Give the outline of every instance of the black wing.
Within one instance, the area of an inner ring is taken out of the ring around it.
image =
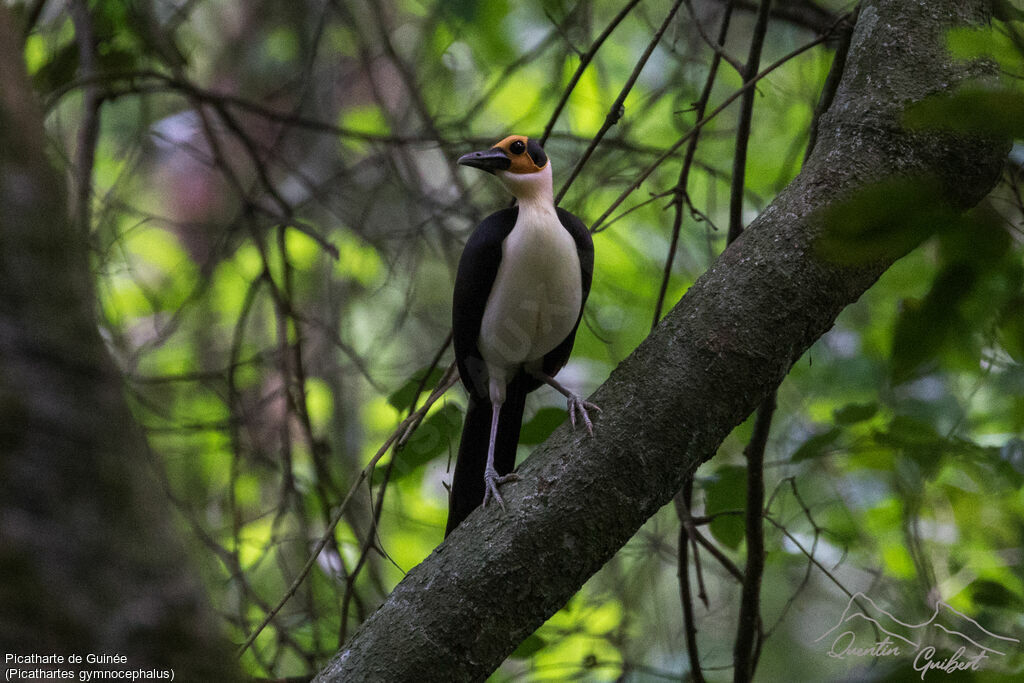
[[[544,357],[543,368],[545,374],[553,377],[567,362],[571,353],[575,337],[590,290],[594,267],[594,251],[593,242],[589,231],[584,223],[577,217],[564,209],[556,208],[557,214],[562,224],[572,237],[575,242],[580,263],[582,290],[582,294],[580,310],[575,326],[566,339]]]
[[[513,207],[492,214],[483,220],[472,234],[466,244],[458,266],[453,295],[453,342],[456,359],[463,384],[473,398],[489,403],[486,367],[477,345],[486,303],[495,280],[502,255],[502,243],[514,227],[519,208]]]

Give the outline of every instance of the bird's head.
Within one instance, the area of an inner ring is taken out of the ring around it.
[[[552,193],[551,165],[544,151],[538,142],[522,135],[510,135],[488,149],[467,154],[458,159],[459,164],[480,169],[496,175],[515,197],[521,201],[535,199],[550,198]]]

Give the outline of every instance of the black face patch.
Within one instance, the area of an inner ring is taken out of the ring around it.
[[[543,168],[547,162],[546,154],[539,143],[532,139],[528,139],[526,147],[527,152],[538,168]]]

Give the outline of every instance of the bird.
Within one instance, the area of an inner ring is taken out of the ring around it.
[[[486,150],[464,154],[456,163],[493,174],[515,198],[515,206],[497,211],[483,220],[469,237],[459,260],[453,294],[453,347],[461,380],[469,396],[451,489],[445,538],[477,507],[495,501],[504,509],[499,487],[518,478],[513,472],[526,395],[546,383],[565,396],[573,429],[580,418],[591,436],[594,427],[589,412],[601,409],[563,386],[554,377],[569,359],[591,285],[594,266],[594,245],[588,229],[581,219],[554,204],[551,163],[539,142],[524,135],[509,135]]]

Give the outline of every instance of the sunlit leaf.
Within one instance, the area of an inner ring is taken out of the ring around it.
[[[981,26],[963,26],[952,29],[947,33],[946,42],[951,55],[956,59],[969,60],[984,58],[994,60],[1011,69],[1020,59],[1020,51],[1014,43],[1009,30],[1004,22],[1017,20],[1010,17],[1015,13],[1021,12],[1008,3],[997,0],[993,3],[994,17],[991,23]],[[1000,13],[1000,6],[1007,10]]]
[[[243,568],[247,567],[259,561],[263,558],[271,537],[273,528],[273,521],[271,517],[264,516],[247,524],[242,530],[237,549],[240,562]]]
[[[37,34],[31,34],[25,37],[24,58],[29,75],[34,75],[47,62],[48,54],[45,42],[41,36]]]
[[[372,104],[345,109],[339,121],[340,126],[353,131],[372,134],[387,134],[389,130],[387,119],[378,106]]]
[[[618,601],[610,600],[593,608],[587,615],[587,625],[588,631],[596,635],[607,635],[613,633],[621,625],[623,616],[621,604]]]
[[[354,280],[364,286],[370,286],[376,281],[382,270],[381,257],[375,249],[360,242],[354,237],[346,233],[342,233],[336,243],[339,254],[335,264],[335,271],[338,275],[347,279]]]
[[[311,266],[319,254],[323,251],[321,246],[310,236],[296,229],[288,229],[285,236],[285,243],[288,259],[293,267],[305,270]]]
[[[314,428],[320,430],[326,430],[333,414],[334,398],[326,382],[317,378],[308,378],[306,382],[306,403],[310,420]]]
[[[915,567],[912,559],[905,545],[896,543],[888,543],[883,546],[882,553],[882,557],[886,574],[891,577],[909,579],[915,575]]]

